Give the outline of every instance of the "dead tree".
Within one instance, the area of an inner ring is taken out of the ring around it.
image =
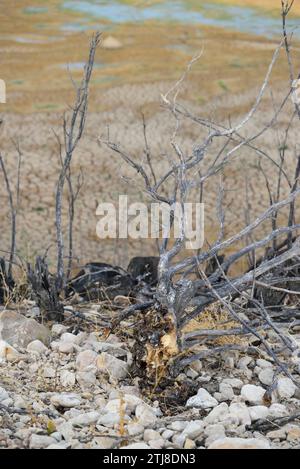
[[[70,212],[71,220],[74,215],[74,193],[70,181],[70,170],[73,154],[82,136],[85,127],[88,105],[89,86],[92,74],[96,50],[100,42],[100,35],[98,32],[91,40],[89,57],[85,66],[83,80],[78,88],[74,82],[76,94],[75,102],[71,110],[71,116],[69,120],[65,114],[63,121],[64,143],[64,157],[62,157],[62,167],[57,184],[56,195],[56,227],[57,249],[57,288],[60,292],[63,289],[65,281],[64,254],[64,242],[62,220],[62,214],[63,194],[66,178],[69,184],[72,211]],[[72,230],[72,220],[70,229]],[[73,260],[70,258],[69,263]]]
[[[62,320],[64,311],[62,299],[66,283],[70,276],[73,254],[73,227],[75,212],[75,204],[83,182],[82,173],[78,177],[75,188],[73,184],[71,166],[73,154],[83,134],[87,116],[89,89],[93,68],[96,50],[100,42],[100,35],[98,32],[91,40],[88,60],[85,66],[83,78],[79,87],[73,82],[76,93],[75,103],[71,109],[71,114],[69,117],[65,114],[63,120],[63,129],[64,143],[62,144],[58,135],[55,134],[59,147],[59,154],[61,165],[56,191],[55,207],[56,225],[57,255],[57,265],[56,276],[50,273],[47,265],[46,256],[37,258],[35,266],[27,265],[27,275],[29,283],[31,286],[32,295],[37,303],[48,319]],[[65,257],[62,212],[64,189],[66,181],[68,186],[69,218],[68,237],[69,251],[67,271],[65,269],[64,261]]]
[[[297,159],[293,179],[286,175],[283,164],[284,152],[279,163],[271,156],[259,148],[258,138],[274,126],[290,99],[295,84],[292,72],[289,89],[267,123],[247,137],[243,137],[243,130],[256,114],[269,86],[272,71],[282,48],[286,49],[290,70],[292,66],[289,44],[285,27],[285,20],[291,5],[283,1],[284,38],[275,51],[259,92],[251,109],[237,124],[227,126],[196,115],[178,102],[179,91],[186,74],[162,98],[162,105],[174,116],[175,130],[170,139],[170,147],[173,153],[169,168],[162,174],[153,173],[153,165],[149,164],[150,154],[149,145],[146,139],[144,152],[147,156],[147,162],[138,159],[126,151],[120,143],[113,142],[110,138],[99,138],[99,144],[104,145],[118,155],[128,165],[136,171],[137,177],[142,178],[147,195],[155,202],[167,204],[170,208],[171,225],[174,220],[174,202],[182,206],[181,231],[171,246],[167,237],[160,242],[160,259],[158,269],[158,284],[155,298],[154,315],[161,314],[161,330],[157,334],[149,327],[148,335],[143,338],[148,362],[155,367],[153,356],[166,357],[167,363],[172,363],[176,372],[194,360],[228,350],[248,350],[244,345],[227,345],[193,353],[195,346],[213,342],[215,338],[226,335],[251,335],[263,345],[281,371],[289,373],[277,357],[277,350],[271,347],[260,332],[265,329],[273,329],[285,350],[295,353],[295,346],[279,329],[271,318],[269,308],[264,304],[263,297],[253,297],[253,290],[262,282],[276,287],[276,278],[282,282],[283,272],[300,262],[300,240],[297,236],[300,224],[295,221],[295,202],[300,194],[298,186],[299,164]],[[193,192],[205,190],[205,184],[231,164],[243,148],[250,149],[255,156],[272,163],[278,170],[276,197],[270,197],[270,207],[254,215],[253,221],[249,220],[244,228],[227,238],[224,233],[224,215],[221,203],[217,208],[219,233],[214,243],[182,259],[177,259],[183,250],[186,239],[186,230],[184,214],[185,204]],[[240,326],[228,331],[201,330],[188,334],[182,332],[185,326],[214,303],[221,305]],[[187,153],[182,148],[177,137],[183,118],[207,130],[206,136]],[[250,254],[257,262],[249,269],[236,277],[228,274],[235,264]],[[251,300],[255,308],[254,319],[245,320],[239,313],[249,314],[242,305]],[[281,181],[285,177],[288,181],[290,192],[285,198],[281,196]],[[271,230],[263,237],[259,231],[266,221],[271,221]],[[272,255],[261,257],[261,250],[272,249]],[[283,217],[290,206],[285,222],[278,223],[279,213]],[[214,155],[211,161],[207,161],[209,152]],[[197,57],[187,66],[189,71]],[[220,142],[216,153],[215,142]],[[137,311],[131,310],[126,317]],[[231,254],[224,257],[230,248]],[[295,112],[299,112],[296,103]],[[213,264],[214,269],[207,268]],[[200,174],[199,179],[194,176]]]

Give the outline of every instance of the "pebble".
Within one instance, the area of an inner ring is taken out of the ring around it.
[[[75,385],[76,379],[75,373],[71,372],[67,370],[62,370],[60,373],[60,381],[62,386],[65,387],[72,387]]]
[[[223,438],[213,442],[207,449],[270,449],[270,444],[266,441],[256,438],[242,439],[244,438]]]
[[[81,397],[77,394],[73,393],[59,393],[61,394],[56,394],[54,395],[50,398],[51,404],[55,406],[56,407],[71,408],[76,407],[81,405],[82,401]]]
[[[144,426],[140,424],[136,423],[131,423],[127,425],[127,431],[130,436],[134,436],[142,434],[144,431]]]
[[[60,339],[62,342],[76,344],[77,342],[77,336],[71,333],[66,332],[61,335],[61,339]]]
[[[200,388],[198,391],[197,395],[193,396],[189,398],[186,404],[186,407],[192,407],[206,409],[214,407],[218,405],[218,401],[207,392],[204,388]]]
[[[90,412],[84,413],[77,416],[71,419],[70,422],[74,426],[79,427],[83,427],[91,425],[96,423],[99,419],[100,415],[98,412],[92,411]]]
[[[286,438],[286,430],[283,428],[280,429],[271,431],[266,434],[267,438],[272,439],[270,440],[274,439],[285,440]]]
[[[241,395],[245,401],[249,402],[251,404],[258,405],[263,403],[263,398],[265,394],[265,389],[260,386],[253,385],[251,384],[247,384],[242,387],[241,391]]]
[[[289,415],[289,413],[286,407],[282,404],[277,403],[273,403],[270,407],[269,409],[270,417],[275,418],[279,418],[284,417]]]
[[[144,441],[149,442],[151,440],[156,440],[161,438],[161,434],[156,431],[151,429],[146,429],[144,432]]]
[[[214,424],[216,425],[210,425],[205,428],[205,433],[207,437],[205,441],[205,446],[207,447],[211,445],[214,441],[222,439],[226,437],[224,426],[219,424]]]
[[[251,419],[252,422],[254,422],[261,419],[266,419],[269,415],[269,410],[267,407],[263,406],[254,406],[249,408],[249,412]]]
[[[274,372],[272,368],[268,367],[266,367],[266,368],[260,371],[258,375],[259,379],[261,383],[267,386],[271,386],[272,385],[274,376]]]
[[[162,433],[162,437],[166,440],[167,440],[171,439],[174,434],[174,431],[172,430],[166,429],[168,430],[163,431]]]
[[[127,377],[128,371],[128,364],[122,360],[119,359],[103,351],[98,357],[96,361],[96,365],[98,370],[108,374],[110,379],[118,381],[123,379]]]
[[[42,449],[46,448],[51,445],[57,443],[55,439],[49,436],[47,436],[34,434],[30,436],[29,447],[31,449]]]
[[[250,357],[246,357],[248,356],[244,357],[243,357],[238,361],[237,368],[242,369],[247,369],[247,368],[251,363],[254,360]]]
[[[70,354],[74,353],[75,349],[75,347],[73,343],[69,342],[60,342],[58,346],[58,351],[61,353],[66,354]]]
[[[150,447],[150,448],[155,449],[161,449],[165,446],[165,442],[164,439],[160,438],[156,438],[158,439],[150,440],[149,439],[148,443]]]
[[[258,366],[262,369],[271,368],[273,368],[273,364],[268,361],[264,359],[258,359],[256,362],[257,366]]]
[[[196,421],[189,422],[185,427],[183,431],[183,435],[184,433],[188,438],[192,439],[196,439],[200,436],[203,431],[204,426],[203,421],[199,420],[194,420]]]
[[[149,406],[145,404],[139,404],[136,408],[135,415],[138,423],[139,423],[145,426],[145,427],[153,425],[157,420],[157,416],[154,410]]]
[[[38,340],[34,340],[28,344],[27,349],[26,347],[27,352],[31,353],[35,353],[39,355],[45,354],[48,350],[48,349],[42,342]]]
[[[57,373],[56,371],[57,370],[52,367],[45,367],[43,371],[43,377],[46,378],[55,378]]]
[[[287,426],[287,441],[300,441],[300,427],[295,425],[291,425]]]
[[[277,391],[280,398],[285,399],[289,399],[293,397],[297,388],[296,386],[291,379],[287,377],[282,377],[284,378],[279,378],[277,384]]]
[[[187,450],[191,449],[195,449],[196,447],[196,443],[192,440],[188,438],[187,438],[184,445],[184,449],[188,449]]]
[[[21,355],[19,353],[15,348],[5,341],[4,340],[0,340],[0,362],[2,361],[13,362],[17,361],[21,359]]]
[[[251,423],[251,419],[250,415],[249,410],[245,403],[239,402],[235,402],[237,403],[231,403],[229,410],[230,416],[233,416],[237,421],[239,426],[240,425],[250,425]]]
[[[218,400],[221,401],[230,401],[234,399],[234,394],[232,386],[230,384],[222,382],[219,386],[219,392],[220,396]]]
[[[227,403],[222,403],[217,406],[204,418],[204,422],[207,424],[212,424],[220,422],[225,420],[229,415],[229,407]]]
[[[9,395],[7,391],[2,387],[0,387],[0,402],[5,401],[7,399],[9,399]]]
[[[242,388],[244,384],[243,381],[237,378],[227,378],[222,381],[224,384],[228,384],[234,389],[240,389]]]
[[[125,446],[119,448],[122,449],[130,449],[134,450],[139,449],[150,449],[152,448],[148,445],[144,443],[135,443]]]
[[[61,324],[54,324],[51,329],[51,332],[52,336],[59,336],[63,334],[67,329],[67,327]]]
[[[81,387],[83,388],[87,388],[94,387],[97,381],[97,379],[96,375],[94,371],[88,371],[84,372],[77,372],[76,375],[76,380]]]
[[[96,372],[97,367],[96,366],[96,361],[98,356],[97,353],[91,350],[86,350],[81,352],[77,355],[76,362],[76,368],[78,372],[86,372],[91,371]]]

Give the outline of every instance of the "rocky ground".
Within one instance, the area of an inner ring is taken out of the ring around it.
[[[132,375],[133,339],[121,333],[111,334],[106,326],[110,313],[101,314],[101,305],[89,305],[90,317],[94,323],[75,319],[68,307],[69,318],[62,324],[41,325],[33,318],[39,315],[39,309],[28,304],[24,315],[12,310],[3,310],[0,315],[0,448],[59,449],[93,448],[97,449],[128,448],[162,449],[269,448],[300,448],[300,419],[290,417],[300,413],[300,392],[291,379],[277,373],[274,364],[260,347],[256,357],[230,352],[221,356],[195,362],[176,378],[172,384],[174,389],[184,383],[190,383],[193,390],[183,406],[167,406],[156,392],[145,393],[141,381]],[[293,378],[298,379],[300,370],[299,358],[294,357]],[[127,327],[129,331],[132,323],[122,323],[122,328]],[[299,340],[300,335],[295,334],[294,339]],[[97,327],[94,318],[99,318]],[[273,389],[271,394],[265,391]],[[276,381],[276,386],[270,387]]]

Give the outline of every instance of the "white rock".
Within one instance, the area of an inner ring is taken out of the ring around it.
[[[45,354],[48,350],[48,348],[40,341],[38,340],[36,340],[29,343],[26,350],[31,353],[35,353],[39,355]]]
[[[99,449],[112,449],[115,444],[115,439],[113,438],[102,436],[104,437],[95,437],[93,440],[95,444],[94,448]]]
[[[227,403],[222,403],[217,406],[205,417],[204,422],[207,424],[212,424],[224,421],[228,416],[229,414],[229,408]]]
[[[164,431],[163,430],[162,436],[165,440],[169,440],[174,435],[174,431],[168,429]]]
[[[70,354],[74,353],[75,349],[75,347],[73,343],[69,342],[59,342],[58,347],[58,351],[61,353],[66,354]]]
[[[133,394],[124,394],[123,399],[125,402],[127,406],[128,411],[132,413],[135,412],[137,406],[144,403],[142,399],[137,396]]]
[[[57,430],[62,434],[63,438],[67,441],[69,441],[73,439],[75,434],[74,428],[71,422],[67,421],[69,422],[64,421],[63,423],[56,425]]]
[[[270,445],[267,441],[256,438],[251,439],[235,438],[224,438],[216,441],[211,444],[207,449],[270,449]]]
[[[252,362],[253,359],[250,357],[249,357],[245,356],[247,357],[242,357],[239,361],[237,365],[237,368],[242,369],[247,369],[248,365]]]
[[[76,360],[76,367],[77,371],[81,372],[85,372],[90,371],[96,372],[97,367],[96,366],[96,361],[98,356],[97,353],[91,350],[86,350],[79,353]]]
[[[172,441],[177,447],[182,448],[183,448],[187,437],[186,436],[186,435],[182,433],[183,434],[179,434],[181,435],[176,434],[172,437]]]
[[[71,333],[66,332],[61,335],[61,340],[62,342],[66,342],[74,344],[77,342],[77,336]]]
[[[98,357],[96,361],[96,365],[98,370],[108,374],[112,380],[122,380],[127,376],[128,372],[128,365],[126,362],[119,359],[103,351]]]
[[[0,361],[4,361],[11,362],[19,361],[22,357],[17,350],[4,340],[0,340]]]
[[[258,366],[263,369],[269,368],[273,368],[273,364],[266,360],[262,359],[259,359],[256,361],[257,365]]]
[[[175,422],[171,422],[168,426],[168,428],[174,431],[178,431],[179,432],[184,431],[188,424],[188,421],[173,421]]]
[[[284,428],[279,428],[281,429],[271,431],[266,434],[266,437],[272,440],[273,439],[285,440],[286,438],[286,429]]]
[[[125,449],[150,449],[152,448],[148,445],[144,443],[134,443],[129,445],[119,448],[122,450]]]
[[[144,431],[144,426],[133,422],[127,425],[127,429],[128,435],[133,436],[135,436],[143,433]]]
[[[277,403],[273,403],[270,407],[269,409],[270,417],[277,418],[279,418],[284,417],[289,415],[289,413],[287,409],[284,405]]]
[[[221,401],[229,401],[233,400],[234,396],[234,394],[232,386],[230,384],[222,382],[219,386],[220,400]]]
[[[75,384],[76,379],[75,377],[75,373],[71,372],[67,370],[62,370],[60,373],[60,381],[63,387],[73,387]]]
[[[231,403],[229,410],[230,416],[234,417],[238,421],[238,425],[250,425],[251,423],[251,419],[249,411],[247,407],[244,403],[236,402],[238,403]]]
[[[77,394],[73,393],[59,393],[61,394],[56,394],[51,397],[50,400],[52,404],[56,407],[71,408],[75,407],[80,406],[80,405],[82,401],[81,397]]]
[[[145,427],[153,425],[157,420],[157,416],[155,412],[151,407],[146,404],[139,404],[136,408],[135,415],[137,419],[137,422],[145,426]]]
[[[51,437],[55,439],[56,441],[60,442],[62,440],[62,436],[61,433],[56,431],[56,432],[51,433]]]
[[[144,440],[145,442],[149,442],[151,440],[156,440],[161,438],[161,434],[156,431],[151,429],[146,429],[144,432]]]
[[[67,329],[67,327],[61,324],[54,324],[52,327],[51,332],[53,336],[59,336],[64,333]]]
[[[234,389],[240,389],[242,388],[244,383],[243,382],[242,380],[235,378],[227,378],[222,381],[222,382],[226,384],[228,384]]]
[[[24,399],[21,395],[16,395],[14,398],[14,405],[16,408],[25,409],[26,409],[27,405],[26,401]]]
[[[248,384],[243,386],[241,391],[241,395],[245,401],[249,402],[251,404],[255,405],[259,405],[263,403],[263,398],[265,394],[265,389],[259,386]]]
[[[33,319],[28,318],[14,311],[6,310],[0,313],[0,339],[8,343],[13,347],[19,347],[26,348],[29,343],[35,340],[39,340],[46,344],[48,344],[50,336],[50,332],[44,325],[40,324]]]
[[[291,379],[287,377],[283,377],[278,379],[278,383],[277,390],[279,396],[283,399],[289,399],[294,396],[295,392],[297,388],[296,386]]]
[[[150,448],[155,449],[162,449],[165,445],[165,441],[161,438],[156,438],[158,439],[149,440],[148,443],[150,447]]]
[[[2,387],[0,387],[0,402],[5,401],[3,400],[9,399],[9,395],[7,391]]]
[[[47,450],[64,450],[69,448],[69,444],[66,442],[62,442],[60,443],[56,443],[52,444],[47,447]]]
[[[108,413],[108,412],[117,413],[126,412],[127,406],[125,400],[121,399],[112,399],[114,400],[110,400],[106,405],[104,409],[104,411]]]
[[[204,388],[200,388],[198,391],[197,395],[193,396],[189,398],[186,404],[186,407],[192,407],[206,409],[214,407],[218,405],[218,401],[207,392]]]
[[[69,421],[73,426],[78,427],[83,427],[88,426],[94,424],[99,420],[100,416],[99,412],[92,411],[91,412],[87,412],[79,415],[73,418]]]
[[[196,421],[189,422],[184,429],[183,432],[187,437],[188,438],[193,439],[191,440],[198,438],[203,431],[204,426],[203,421],[199,420],[194,420]]]
[[[214,424],[216,425],[210,425],[206,427],[205,432],[205,433],[207,437],[205,441],[205,444],[207,447],[215,441],[226,437],[225,430],[223,426],[219,424]]]
[[[100,417],[97,422],[97,425],[106,426],[104,427],[112,428],[116,425],[120,425],[121,420],[125,422],[125,423],[130,421],[130,419],[128,415],[122,415],[119,413],[110,412],[100,416]]]
[[[274,376],[274,372],[272,368],[271,367],[267,367],[263,369],[259,372],[258,376],[261,383],[268,386],[272,385]]]
[[[43,377],[46,378],[55,378],[57,373],[55,369],[54,368],[49,366],[50,367],[46,366],[43,371]]]
[[[56,443],[56,440],[53,438],[49,436],[33,434],[34,435],[31,435],[29,442],[29,448],[32,449],[42,449],[46,448],[51,445]]]
[[[76,373],[76,379],[79,385],[83,388],[89,388],[95,386],[97,379],[96,375],[94,371],[87,371],[85,372],[80,372]]]
[[[267,407],[263,406],[254,406],[249,408],[249,412],[251,419],[252,422],[254,422],[260,419],[266,419],[269,415],[269,410]]]

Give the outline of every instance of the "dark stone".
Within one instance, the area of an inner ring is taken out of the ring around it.
[[[128,272],[117,266],[113,266],[105,263],[95,263],[86,264],[81,270],[68,284],[66,290],[66,296],[68,297],[75,293],[79,294],[83,298],[92,300],[97,299],[101,300],[112,299],[119,295],[128,296],[135,283],[134,280]]]
[[[127,269],[130,274],[138,281],[143,281],[150,284],[156,284],[158,279],[158,271],[159,257],[150,256],[148,257],[136,257],[132,258],[129,264]]]

